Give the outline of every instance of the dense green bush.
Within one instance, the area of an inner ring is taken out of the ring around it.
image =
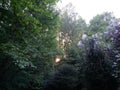
[[[81,90],[82,86],[82,84],[80,83],[78,83],[78,79],[76,70],[73,66],[65,64],[65,65],[60,66],[58,69],[58,70],[55,71],[49,80],[47,80],[45,86],[45,90]]]

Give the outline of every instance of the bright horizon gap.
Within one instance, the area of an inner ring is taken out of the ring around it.
[[[102,14],[104,12],[113,12],[113,13],[116,18],[120,18],[120,14],[119,9],[120,9],[119,5],[120,1],[118,0],[98,0],[100,1],[96,0],[62,0],[57,3],[59,4],[57,4],[60,9],[61,9],[70,3],[72,3],[73,7],[75,7],[75,12],[79,14],[77,15],[79,15],[86,21],[87,25],[91,19],[98,14]]]

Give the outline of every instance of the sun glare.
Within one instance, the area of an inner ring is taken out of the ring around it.
[[[61,61],[60,58],[57,57],[55,60],[56,63],[59,63]]]

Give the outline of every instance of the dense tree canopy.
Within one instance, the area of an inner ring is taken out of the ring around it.
[[[0,69],[1,67],[1,73],[6,72],[0,78],[4,80],[0,82],[1,87],[6,87],[6,89],[4,90],[16,90],[20,89],[20,90],[32,88],[42,88],[42,81],[46,73],[47,75],[50,69],[49,67],[52,67],[52,54],[53,56],[56,54],[57,50],[55,49],[57,44],[56,39],[55,41],[57,30],[57,24],[58,12],[55,10],[54,5],[57,1],[55,0],[49,0],[45,1],[37,0],[38,1],[26,0],[19,1],[13,0],[1,0],[0,3],[0,37],[4,37],[0,39],[0,52],[1,56],[0,61],[1,59],[1,64]],[[10,79],[10,82],[12,78],[13,82],[11,82],[13,83],[6,81]],[[8,71],[7,67],[11,69]],[[24,80],[25,82],[20,81],[20,80]],[[2,62],[6,62],[6,66],[4,63]],[[19,76],[14,76],[15,74]],[[27,77],[29,78],[27,80],[26,76]],[[5,75],[9,75],[8,77]],[[13,84],[14,86],[11,85]]]
[[[56,4],[59,0],[1,0],[0,3],[0,63],[0,90],[62,90],[118,90],[120,77],[120,46],[119,41],[120,35],[119,31],[120,31],[119,19],[114,17],[112,13],[107,12],[97,15],[91,20],[89,24],[86,24],[85,20],[74,11],[72,4],[67,5],[60,13],[57,9]]]

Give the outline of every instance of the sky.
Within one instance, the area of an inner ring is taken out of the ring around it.
[[[107,11],[108,12],[113,12],[115,17],[118,18],[120,18],[120,0],[62,0],[57,4],[60,9],[67,5],[67,4],[72,3],[72,4],[75,8],[75,12],[79,14],[82,18],[86,20],[87,23],[89,23],[90,19],[91,19],[98,14],[100,14]]]

